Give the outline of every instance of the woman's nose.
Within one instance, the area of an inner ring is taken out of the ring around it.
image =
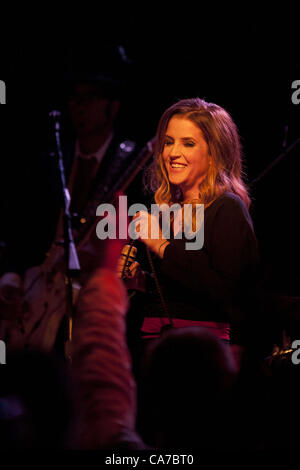
[[[180,144],[178,143],[174,143],[171,147],[170,149],[169,156],[174,158],[178,157],[182,154],[182,150]]]

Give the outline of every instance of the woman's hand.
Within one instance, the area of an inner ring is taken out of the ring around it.
[[[125,278],[124,281],[127,288],[128,289],[140,290],[141,291],[146,292],[146,278],[145,273],[141,268],[139,263],[137,262],[133,262],[129,268],[128,277]]]
[[[160,257],[162,258],[165,249],[169,242],[163,237],[161,229],[159,224],[158,217],[145,211],[137,212],[133,218],[136,222],[135,230],[138,235],[140,240],[145,243],[148,248]]]
[[[125,257],[121,256],[118,261],[117,270],[118,276],[122,278],[127,289],[131,289],[138,290],[146,292],[146,288],[145,273],[141,270],[140,263],[136,262],[131,263],[128,268],[123,271],[124,266],[125,262]]]

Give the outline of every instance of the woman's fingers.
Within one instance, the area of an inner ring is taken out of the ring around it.
[[[137,271],[138,270],[140,265],[139,264],[138,262],[134,262],[129,266],[128,275],[131,279],[132,278],[136,275]]]

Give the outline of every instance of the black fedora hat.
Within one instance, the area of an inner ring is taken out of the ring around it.
[[[95,44],[85,45],[74,45],[68,52],[66,59],[66,69],[64,75],[64,84],[68,95],[73,92],[75,84],[84,82],[92,84],[96,92],[104,96],[112,98],[119,98],[122,93],[122,86],[127,75],[131,62],[128,58],[124,46],[117,44]]]

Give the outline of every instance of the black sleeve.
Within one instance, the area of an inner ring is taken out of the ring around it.
[[[250,264],[255,263],[256,249],[256,239],[254,234],[250,217],[246,208],[238,200],[228,199],[219,205],[210,222],[210,228],[205,233],[204,247],[202,249],[189,251],[185,249],[185,240],[171,240],[165,250],[161,268],[164,274],[185,286],[198,293],[204,293],[222,301],[231,297],[244,271],[246,271]]]

